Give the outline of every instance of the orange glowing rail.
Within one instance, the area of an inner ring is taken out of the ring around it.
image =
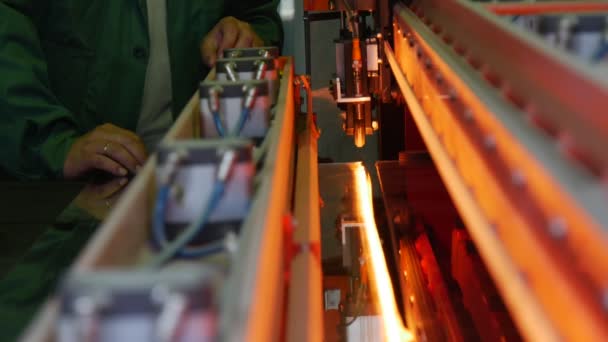
[[[357,191],[357,200],[358,210],[362,217],[364,222],[364,226],[362,239],[371,260],[371,282],[376,294],[383,294],[378,296],[377,301],[380,312],[385,334],[384,336],[386,341],[409,341],[413,340],[413,336],[408,329],[405,328],[400,318],[395,299],[393,295],[393,287],[388,272],[383,251],[375,222],[373,211],[371,189],[371,183],[369,178],[363,165],[360,163],[355,171],[355,183]]]

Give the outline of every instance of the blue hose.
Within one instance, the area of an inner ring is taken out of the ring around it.
[[[156,248],[163,248],[167,241],[165,233],[165,222],[167,205],[169,200],[171,186],[167,184],[160,187],[158,191],[154,209],[154,212],[152,226],[153,241]]]
[[[226,248],[224,240],[219,240],[217,241],[211,242],[198,247],[186,247],[180,250],[178,255],[183,258],[189,258],[196,259],[213,255],[223,252]]]
[[[212,112],[212,115],[216,129],[217,132],[220,137],[222,137],[226,134],[225,133],[222,122],[220,117],[219,112]]]
[[[191,248],[185,247],[191,240],[202,232],[209,218],[221,199],[225,189],[225,184],[221,181],[216,181],[215,185],[206,207],[202,215],[179,234],[176,239],[170,242],[167,241],[164,226],[166,208],[169,196],[169,186],[164,186],[160,188],[155,208],[153,227],[153,238],[155,243],[162,248],[159,254],[149,263],[148,267],[160,267],[172,258],[176,256],[183,257],[190,257],[205,256],[223,251],[223,248],[219,248],[219,243],[214,244],[201,247]]]
[[[245,125],[249,118],[251,110],[245,106],[241,112],[236,128],[232,135],[235,136],[239,136],[244,128]],[[212,115],[214,122],[215,127],[217,132],[220,137],[225,137],[225,131],[220,117],[219,112],[212,112]]]
[[[239,136],[242,132],[246,123],[248,120],[251,112],[249,108],[245,107],[241,110],[241,114],[239,118],[239,121],[237,125],[236,130],[234,136]]]
[[[593,58],[594,63],[595,62],[599,62],[608,56],[608,43],[602,45],[598,51],[596,53]]]

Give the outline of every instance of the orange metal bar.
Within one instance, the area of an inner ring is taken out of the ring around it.
[[[467,2],[438,0],[419,0],[414,2],[410,8],[422,21],[460,54],[496,88],[516,106],[534,118],[546,123],[553,128],[550,132],[566,146],[570,146],[585,158],[580,158],[596,175],[608,171],[608,155],[604,147],[608,145],[608,118],[605,114],[605,109],[608,102],[608,85],[605,80],[599,79],[592,71],[570,61],[566,63],[556,58],[538,44],[534,45],[505,29],[505,23],[481,7]]]
[[[552,340],[556,339],[587,340],[608,336],[605,313],[601,299],[608,280],[608,268],[601,260],[608,260],[605,236],[597,221],[552,178],[552,174],[496,116],[494,111],[511,100],[506,96],[501,100],[495,99],[504,89],[494,89],[487,70],[501,70],[500,74],[512,89],[530,89],[529,94],[537,94],[537,110],[544,110],[548,107],[542,99],[563,100],[548,82],[554,82],[556,73],[565,78],[573,77],[571,86],[582,84],[591,85],[584,77],[519,40],[463,3],[429,0],[418,2],[417,15],[401,6],[396,7],[398,25],[395,34],[395,58],[388,54],[394,72],[404,93],[412,92],[407,100],[416,122],[467,225],[519,326],[530,340]],[[579,109],[576,113],[561,112],[563,121],[577,120],[585,126],[591,122],[587,118],[596,114]],[[547,232],[552,225],[559,225],[561,221],[552,221],[553,215],[558,215],[569,232],[563,239],[553,237]],[[527,60],[543,61],[544,72],[536,73],[517,60],[525,51]],[[483,68],[462,64],[462,57],[478,58],[488,64]],[[599,134],[595,146],[599,153],[607,137]],[[520,127],[531,135],[525,139],[539,134],[527,127]],[[400,79],[401,69],[407,73],[407,78]],[[605,98],[598,97],[593,100],[605,103]],[[596,85],[595,91],[606,91]],[[521,282],[521,273],[525,274],[525,281]],[[478,27],[477,33],[468,29]],[[528,72],[536,75],[530,80]],[[481,49],[472,45],[474,40]],[[416,89],[410,90],[408,82]]]
[[[563,2],[541,3],[512,3],[490,4],[484,5],[488,10],[499,15],[531,15],[561,13],[580,13],[604,11],[608,11],[608,3],[604,2],[582,2]]]
[[[296,220],[293,242],[299,245],[309,246],[293,257],[290,272],[287,319],[287,341],[299,342],[312,341],[321,341],[323,337],[323,308],[322,271],[321,260],[312,247],[320,244],[321,239],[320,216],[320,204],[317,153],[318,151],[317,142],[319,135],[312,110],[312,94],[309,80],[304,76],[300,76],[300,80],[306,85],[308,102],[306,120],[306,128],[298,133],[297,160],[295,184],[294,216]],[[299,97],[299,92],[294,96]]]

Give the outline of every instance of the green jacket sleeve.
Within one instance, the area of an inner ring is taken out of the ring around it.
[[[281,48],[283,40],[283,32],[282,23],[277,11],[279,0],[228,0],[226,3],[226,16],[233,16],[240,20],[250,24],[258,35],[263,39],[265,44]]]
[[[0,0],[0,65],[0,170],[20,179],[34,179],[61,178],[63,174],[63,164],[70,147],[79,133],[72,114],[60,103],[50,89],[46,63],[38,32],[41,14],[45,2],[24,0]]]

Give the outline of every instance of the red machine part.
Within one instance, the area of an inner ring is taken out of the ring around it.
[[[453,226],[458,214],[452,203],[451,197],[448,194],[439,174],[433,164],[429,162],[426,164],[417,164],[413,163],[405,168],[405,177],[407,180],[407,199],[414,215],[423,223],[429,226],[434,230],[434,234],[440,244],[439,248],[443,248],[449,250],[451,243],[451,234],[449,228]]]
[[[453,229],[452,234],[452,276],[458,283],[462,292],[463,302],[466,308],[470,313],[480,337],[482,341],[517,341],[521,340],[514,327],[504,306],[501,302],[499,295],[488,275],[482,262],[476,253],[470,249],[473,245],[467,233],[461,229]]]
[[[421,234],[415,242],[415,247],[420,257],[420,264],[427,281],[427,288],[436,304],[439,320],[445,328],[449,341],[466,341],[465,334],[460,324],[449,292],[446,286],[446,282],[443,277],[438,263],[430,243],[426,234]]]

